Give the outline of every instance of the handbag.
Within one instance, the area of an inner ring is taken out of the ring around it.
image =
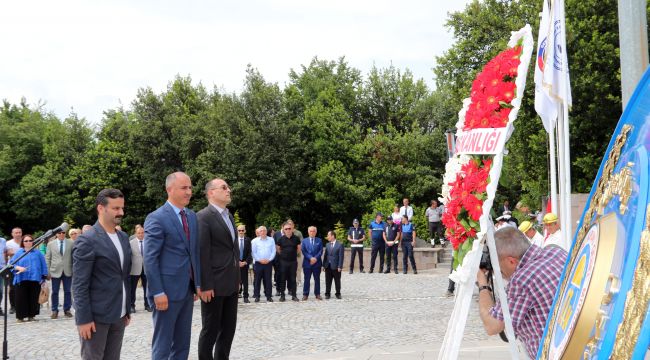
[[[41,284],[41,289],[39,294],[38,303],[41,304],[48,302],[49,296],[50,290],[49,292],[49,287],[46,281]]]

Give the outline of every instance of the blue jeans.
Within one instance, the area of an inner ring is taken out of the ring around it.
[[[71,277],[62,274],[60,278],[51,278],[52,286],[51,304],[51,308],[53,312],[58,312],[59,300],[59,291],[61,282],[63,282],[64,296],[64,303],[63,307],[64,311],[69,311],[71,307]]]

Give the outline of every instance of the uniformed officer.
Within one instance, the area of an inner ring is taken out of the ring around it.
[[[359,257],[359,264],[360,272],[364,274],[363,259],[363,243],[365,239],[364,231],[359,225],[359,221],[356,219],[353,220],[353,226],[349,229],[347,238],[351,245],[351,255],[350,270],[350,274],[352,274],[354,269],[354,263],[357,253]]]
[[[401,236],[400,227],[399,225],[394,223],[392,216],[388,216],[384,234],[386,255],[386,271],[383,273],[390,273],[391,269],[391,259],[394,264],[394,270],[395,274],[398,274],[398,244]]]
[[[385,224],[382,219],[383,215],[381,212],[377,212],[376,215],[375,220],[369,224],[368,234],[371,239],[371,252],[370,273],[374,273],[374,268],[377,255],[379,252],[380,258],[379,273],[383,272],[384,265],[385,249],[385,242],[386,240],[384,231],[385,229]]]
[[[410,259],[414,274],[417,274],[416,265],[413,252],[414,244],[416,240],[416,232],[414,224],[410,222],[407,216],[403,214],[402,218],[401,229],[401,239],[403,255],[403,264],[404,274],[407,274],[408,270],[408,265],[407,260]]]

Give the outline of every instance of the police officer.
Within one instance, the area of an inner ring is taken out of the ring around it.
[[[401,239],[403,255],[403,264],[404,274],[407,274],[408,270],[408,266],[407,259],[410,259],[414,274],[417,274],[416,265],[413,252],[414,244],[416,240],[416,232],[414,224],[410,223],[407,215],[403,215],[401,223]]]
[[[388,216],[384,234],[386,257],[386,271],[383,273],[390,273],[391,265],[391,257],[394,264],[394,270],[395,274],[398,274],[398,245],[400,238],[401,234],[399,225],[394,223],[392,216]]]
[[[380,257],[379,273],[383,272],[384,265],[385,249],[385,242],[386,240],[384,231],[386,226],[382,219],[383,215],[381,212],[377,212],[376,215],[375,220],[369,224],[368,235],[371,239],[371,252],[370,273],[374,272],[375,261],[378,253],[379,253]]]
[[[363,243],[365,239],[364,231],[359,225],[359,221],[356,219],[353,220],[353,226],[349,229],[347,238],[351,245],[351,256],[350,269],[349,273],[352,274],[353,273],[355,258],[358,253],[359,259],[359,264],[360,272],[363,273],[365,272],[363,266]]]

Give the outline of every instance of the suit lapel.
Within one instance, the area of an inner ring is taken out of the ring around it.
[[[96,223],[94,227],[97,233],[99,238],[103,241],[105,246],[107,247],[109,252],[112,254],[112,258],[115,264],[123,271],[123,267],[120,263],[120,259],[119,254],[111,239],[99,223]],[[119,234],[118,237],[119,239]]]
[[[188,240],[185,234],[181,221],[175,211],[169,203],[165,203],[165,208],[169,215],[172,219],[172,225],[177,231],[180,238],[186,240],[182,242],[189,251],[188,245],[187,247]],[[188,227],[189,225],[189,216],[187,216],[187,210],[186,215],[188,219]],[[190,232],[190,238],[192,237],[191,230]]]
[[[217,222],[223,227],[226,232],[226,233],[230,233],[230,239],[234,247],[234,243],[238,243],[235,239],[234,235],[230,230],[230,229],[225,222],[222,216],[216,208],[212,205],[208,205],[213,215],[217,218]],[[229,219],[231,219],[231,225],[233,225],[233,230],[234,228],[234,219],[233,219],[231,214],[229,214]]]

